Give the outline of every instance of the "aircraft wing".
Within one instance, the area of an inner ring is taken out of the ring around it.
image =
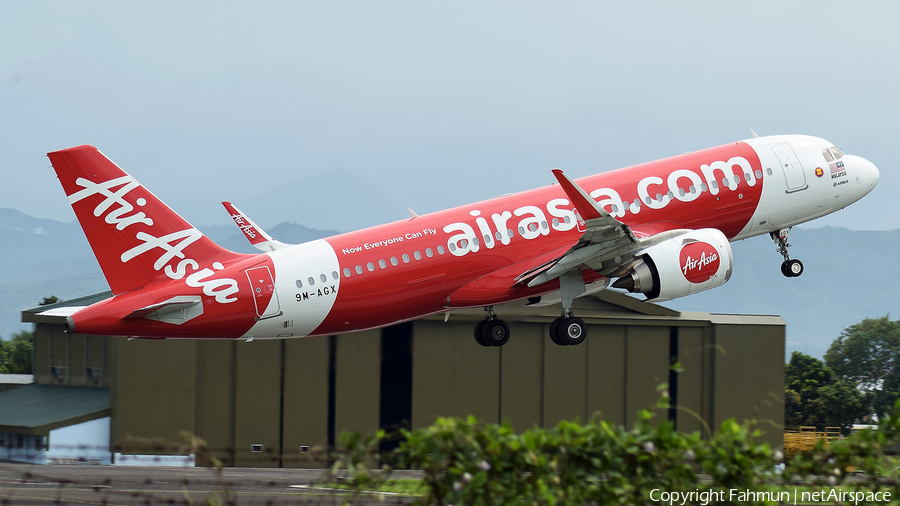
[[[236,224],[255,248],[265,252],[273,251],[291,246],[274,239],[258,226],[235,206],[231,202],[223,201],[222,203]]]
[[[629,226],[621,222],[604,210],[592,197],[560,169],[552,169],[554,175],[576,209],[585,226],[585,231],[576,244],[559,257],[522,274],[516,278],[515,284],[534,287],[560,277],[564,274],[580,270],[583,264],[608,277],[617,275],[628,269],[633,262],[635,252],[650,245],[654,240],[649,237],[644,239],[639,238]]]

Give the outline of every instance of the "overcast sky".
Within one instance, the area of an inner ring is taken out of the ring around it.
[[[45,2],[0,1],[0,206],[63,221],[75,219],[44,153],[81,144],[93,144],[197,226],[228,222],[219,201],[247,202],[273,188],[296,189],[297,200],[270,202],[282,218],[316,228],[330,228],[329,205],[300,206],[311,195],[328,195],[332,206],[353,206],[341,197],[342,180],[308,186],[299,181],[335,171],[353,178],[403,219],[407,206],[423,213],[551,183],[553,166],[581,176],[747,138],[751,128],[760,134],[800,133],[819,136],[878,165],[882,178],[877,188],[860,203],[815,223],[862,229],[900,228],[897,170],[900,88],[900,2],[656,2],[406,2]],[[379,213],[359,208],[359,219],[342,228],[369,225]]]

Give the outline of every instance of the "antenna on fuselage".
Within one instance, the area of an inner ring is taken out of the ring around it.
[[[750,129],[750,132],[753,138],[759,138],[759,137],[753,129]]]

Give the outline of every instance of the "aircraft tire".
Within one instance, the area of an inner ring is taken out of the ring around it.
[[[577,345],[582,343],[587,337],[587,328],[583,321],[579,318],[574,317],[564,318],[558,327],[558,339],[568,345]]]
[[[565,346],[568,344],[560,339],[559,332],[560,323],[564,320],[560,317],[553,320],[550,325],[549,331],[549,335],[553,343],[560,346]]]
[[[490,347],[491,345],[487,343],[484,337],[484,333],[485,327],[488,322],[487,320],[481,320],[475,325],[474,332],[474,336],[477,343],[482,346],[486,347]]]
[[[803,272],[804,268],[802,262],[796,259],[791,259],[788,263],[787,269],[791,277],[796,277],[800,276]]]
[[[495,319],[486,322],[483,330],[482,337],[488,346],[503,346],[509,340],[510,332],[508,325],[503,321],[499,319]]]

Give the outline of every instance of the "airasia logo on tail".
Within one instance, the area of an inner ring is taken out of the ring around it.
[[[692,283],[699,284],[707,281],[713,277],[719,269],[720,262],[717,250],[710,244],[702,241],[688,244],[681,249],[680,258],[680,264],[682,272],[685,278]]]

